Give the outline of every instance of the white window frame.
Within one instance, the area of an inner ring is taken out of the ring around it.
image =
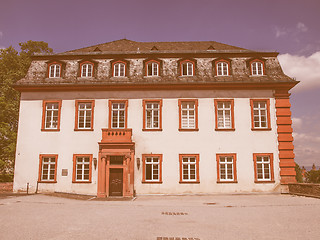
[[[81,77],[92,77],[93,69],[93,65],[89,63],[84,63],[86,64],[82,64],[81,69]]]
[[[49,78],[59,78],[61,73],[61,66],[58,64],[52,64],[51,66],[50,64],[49,71]]]
[[[234,157],[232,156],[219,156],[219,171],[220,181],[222,182],[235,181],[234,166]],[[229,178],[230,174],[228,174],[228,170],[230,170],[231,168],[231,174],[232,178]],[[224,174],[224,178],[222,177]],[[230,160],[231,158],[231,162]]]
[[[160,180],[160,158],[158,157],[150,156],[146,156],[145,159],[145,182],[159,182]],[[150,165],[151,175],[151,179],[147,179],[147,166]],[[157,177],[157,178],[155,177],[156,175]]]
[[[90,181],[90,156],[76,156],[75,171],[75,181],[88,182]],[[85,179],[85,176],[87,175],[88,177],[88,179]],[[87,174],[85,174],[85,171],[88,171],[88,174]],[[82,177],[79,180],[78,176]],[[88,161],[88,162],[86,161],[87,159]],[[77,173],[80,172],[80,174]],[[80,160],[82,161],[77,161]]]
[[[272,180],[271,171],[271,163],[270,156],[256,156],[256,167],[257,181],[270,181]],[[261,175],[259,179],[259,176],[259,165],[261,165]],[[266,177],[267,173],[268,175],[269,173],[269,177]],[[266,171],[267,168],[268,172],[268,174]]]
[[[124,72],[126,71],[125,67],[125,63],[120,63],[118,62],[114,64],[113,75],[115,77],[125,77],[126,73]]]
[[[196,127],[196,102],[192,101],[181,101],[181,128],[184,129],[195,129]],[[182,105],[186,104],[187,106],[185,107]],[[191,104],[193,104],[193,107],[190,107]],[[190,113],[193,112],[193,115]]]
[[[229,64],[227,62],[221,61],[222,62],[218,62],[217,65],[217,76],[228,76],[229,74]]]
[[[41,181],[52,182],[56,181],[55,180],[56,174],[56,159],[58,158],[51,156],[42,156],[41,159]],[[46,159],[48,159],[48,162],[43,161]],[[47,176],[45,179],[44,175],[48,175]],[[48,167],[45,169],[44,165]],[[51,179],[51,176],[53,176],[53,179]],[[53,170],[53,174],[52,172]]]
[[[252,75],[255,76],[262,76],[264,74],[263,71],[263,63],[258,61],[251,63],[251,67]]]
[[[253,108],[252,106],[253,113],[253,125],[254,129],[264,129],[268,128],[268,105],[267,101],[259,101],[255,100],[254,102],[253,100]],[[263,121],[262,120],[263,116],[265,119],[265,126],[262,126]],[[261,107],[261,103],[262,103],[266,106],[265,107]],[[258,107],[255,107],[255,104],[258,104]],[[258,121],[254,120],[257,118],[258,118]],[[256,123],[258,123],[258,126],[256,126]],[[258,112],[258,114],[255,113]],[[264,111],[264,115],[263,113]]]
[[[182,172],[182,181],[185,182],[193,182],[197,181],[197,157],[195,156],[182,156],[181,164],[183,165],[181,166]],[[194,170],[194,174],[191,174],[191,170],[192,171]],[[187,174],[184,173],[186,169],[187,173]],[[194,178],[191,178],[192,175],[194,175]],[[194,161],[190,160],[193,159],[194,159]],[[185,175],[187,176],[185,179]],[[193,168],[194,166],[194,169],[191,169]]]
[[[217,101],[217,125],[218,129],[231,129],[232,127],[232,103],[228,101]],[[220,104],[222,104],[222,107],[219,107]],[[226,106],[226,104],[229,104],[229,107]],[[229,111],[229,114],[226,113]]]
[[[182,62],[181,65],[181,76],[192,76],[194,75],[193,70],[194,72],[194,64],[192,62],[186,61],[188,62]],[[184,73],[185,71],[183,70],[186,70],[186,73]]]
[[[116,129],[124,129],[126,124],[126,103],[124,102],[112,102],[111,105],[112,109],[111,110],[112,117],[111,115],[111,128]],[[123,121],[121,121],[121,112],[123,112]],[[123,122],[123,127],[119,125]],[[115,126],[114,127],[114,122],[117,125]],[[123,108],[120,106],[123,105]]]
[[[45,119],[44,128],[47,129],[58,129],[59,117],[59,103],[57,102],[47,102],[49,103],[45,103]],[[51,108],[48,107],[51,106]],[[49,127],[48,125],[49,122]],[[56,112],[56,116],[55,114]]]
[[[147,63],[147,76],[159,76],[159,64],[156,62],[151,62]],[[152,71],[149,71],[150,70]]]
[[[145,102],[145,128],[148,129],[159,129],[160,127],[160,102]],[[155,106],[156,105],[158,106]]]
[[[91,129],[92,123],[92,103],[90,102],[79,102],[78,105],[78,129]],[[81,118],[83,118],[83,125],[82,127],[80,126]],[[84,105],[84,107],[82,108],[80,107]],[[81,113],[83,113],[83,116],[81,116]],[[90,124],[89,125],[89,126],[86,125]]]

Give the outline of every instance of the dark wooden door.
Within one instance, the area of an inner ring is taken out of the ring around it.
[[[110,169],[109,190],[109,195],[112,196],[123,196],[123,169]]]

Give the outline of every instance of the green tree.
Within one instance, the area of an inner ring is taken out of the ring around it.
[[[307,172],[306,175],[306,181],[309,183],[320,183],[320,170],[311,170]]]
[[[13,171],[18,123],[19,105],[19,100],[20,96],[18,92],[13,89],[12,85],[25,76],[30,65],[32,53],[52,53],[53,49],[49,48],[47,43],[40,41],[29,41],[25,43],[19,43],[22,51],[19,53],[11,46],[5,49],[0,49],[0,173],[5,173]]]
[[[296,179],[298,183],[302,183],[303,181],[302,170],[298,164],[296,162],[295,164],[296,178]]]

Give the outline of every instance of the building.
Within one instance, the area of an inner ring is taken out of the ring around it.
[[[253,51],[212,41],[200,42],[137,42],[124,39],[57,54],[45,54],[35,55],[25,78],[17,82],[15,88],[21,92],[20,113],[15,168],[14,191],[24,191],[29,182],[30,191],[51,191],[95,195],[99,197],[118,196],[131,196],[135,194],[185,194],[281,191],[281,186],[295,181],[294,160],[289,91],[298,82],[284,74],[277,59],[278,53]]]

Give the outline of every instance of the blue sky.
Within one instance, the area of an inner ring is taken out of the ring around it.
[[[301,165],[309,166],[313,163],[320,166],[320,34],[320,0],[245,0],[239,1],[223,0],[219,1],[213,0],[134,0],[111,1],[105,0],[57,0],[53,1],[39,0],[1,0],[0,17],[0,48],[12,46],[19,50],[18,43],[30,40],[48,42],[56,53],[125,38],[137,41],[199,41],[212,40],[253,50],[276,51],[280,52],[279,59],[285,73],[301,82],[292,92],[291,102],[292,106],[296,161]]]

